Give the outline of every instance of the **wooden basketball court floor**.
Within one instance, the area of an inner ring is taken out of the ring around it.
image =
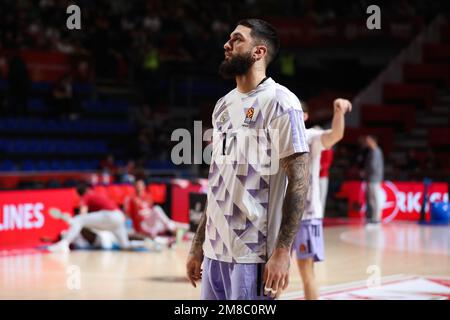
[[[185,278],[185,262],[189,246],[187,242],[179,245],[175,248],[161,252],[77,251],[66,254],[43,253],[3,254],[0,258],[0,299],[199,299],[200,287],[194,289]],[[407,276],[430,276],[450,280],[450,227],[446,226],[420,226],[415,223],[391,223],[378,228],[368,228],[363,225],[344,225],[325,228],[325,261],[316,264],[316,275],[323,294],[332,289],[344,287],[354,283],[365,284],[371,276],[377,275],[381,276],[381,281]],[[295,260],[292,260],[290,286],[281,299],[302,299],[302,287]],[[447,281],[448,287],[450,292],[450,281]]]

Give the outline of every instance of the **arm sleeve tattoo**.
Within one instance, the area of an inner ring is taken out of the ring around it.
[[[203,252],[202,249],[203,243],[205,239],[205,233],[206,223],[207,219],[206,214],[207,207],[205,206],[203,213],[201,218],[191,245],[190,254],[194,254],[195,255],[199,254]]]
[[[295,236],[299,228],[301,219],[305,208],[306,198],[309,186],[309,157],[308,153],[297,153],[288,157],[281,159],[281,165],[287,174],[288,182],[286,193],[282,208],[282,219],[276,247],[279,248],[286,248],[290,249]]]

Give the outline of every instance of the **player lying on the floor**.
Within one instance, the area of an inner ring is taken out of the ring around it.
[[[323,261],[324,257],[323,218],[323,213],[322,204],[320,196],[320,159],[322,150],[329,149],[342,139],[344,135],[345,123],[344,115],[352,109],[350,101],[343,99],[336,99],[333,104],[334,110],[331,129],[327,130],[312,128],[306,130],[306,137],[310,151],[309,155],[310,159],[310,188],[307,197],[306,207],[302,217],[300,227],[293,244],[292,249],[296,252],[298,265],[303,284],[306,299],[318,299],[318,288],[314,274],[314,262]],[[306,104],[302,103],[302,107],[304,112],[304,121],[308,121],[308,109]]]
[[[124,211],[131,219],[133,223],[133,228],[138,236],[148,237],[162,244],[166,243],[170,246],[180,234],[189,229],[189,225],[175,222],[168,217],[160,206],[155,204],[151,194],[146,191],[146,183],[141,179],[136,181],[135,186],[136,194],[133,196],[127,197],[124,202]],[[167,237],[160,237],[162,236],[169,236]]]
[[[110,231],[116,237],[120,249],[132,249],[150,247],[151,249],[155,248],[153,242],[138,240],[129,240],[125,222],[125,216],[115,203],[104,195],[95,193],[94,190],[83,184],[77,187],[77,192],[81,198],[80,201],[80,207],[78,215],[68,220],[70,226],[68,230],[61,236],[61,240],[47,248],[51,252],[68,252],[70,244],[79,237],[83,228],[101,231]]]
[[[103,249],[107,250],[119,247],[118,238],[111,232],[86,228],[82,228],[79,235],[74,239],[70,245],[70,249]],[[49,211],[50,216],[56,219],[65,221],[69,226],[72,217],[69,213],[60,211],[60,210],[52,207]],[[63,239],[64,235],[67,231],[63,231],[56,240],[45,236],[40,238],[42,242],[51,243],[55,243]],[[129,241],[136,240],[145,240],[145,237],[135,234],[128,234]],[[154,242],[153,250],[160,251],[164,246],[160,243]],[[148,244],[151,243],[147,240]]]

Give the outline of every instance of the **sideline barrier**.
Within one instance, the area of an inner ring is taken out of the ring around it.
[[[420,212],[423,200],[424,186],[422,182],[395,182],[385,181],[382,185],[383,192],[385,201],[384,202],[382,216],[383,222],[386,223],[395,220],[418,221],[420,217]],[[353,218],[364,218],[366,209],[365,190],[366,183],[359,181],[346,181],[341,185],[341,189],[335,196],[339,198],[344,198],[348,200],[348,217]],[[428,191],[429,203],[440,202],[448,202],[448,183],[435,182],[431,184]],[[426,210],[426,218],[429,220],[430,205],[428,204]]]
[[[54,210],[73,216],[74,210],[78,205],[79,198],[74,188],[65,189],[26,190],[6,191],[0,191],[0,248],[29,248],[43,245],[42,238],[55,239],[64,230],[68,228],[68,224],[61,220],[53,218],[49,211]],[[149,183],[147,189],[153,197],[155,203],[164,206],[168,215],[173,219],[179,222],[189,222],[189,192],[199,192],[201,185],[185,180],[185,184],[179,184],[180,180],[169,183]],[[111,198],[117,205],[122,206],[127,196],[131,196],[135,194],[134,186],[127,184],[113,184],[106,186],[95,186],[94,190]]]

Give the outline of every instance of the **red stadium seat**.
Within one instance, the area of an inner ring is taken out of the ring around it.
[[[441,27],[440,36],[441,34],[441,42],[445,43],[450,44],[450,25],[448,24],[446,25]]]
[[[107,193],[110,199],[111,199],[118,205],[122,205],[124,198],[125,194],[124,194],[123,190],[120,185],[110,185],[106,187]]]
[[[165,184],[149,184],[147,188],[148,192],[150,192],[151,195],[155,203],[161,204],[166,202],[166,198],[167,188]]]
[[[30,77],[32,81],[55,81],[65,74],[70,70],[70,60],[69,56],[60,52],[51,52],[35,50],[25,50],[20,53],[22,57],[26,63],[30,73]]]
[[[403,71],[405,80],[411,83],[424,83],[435,84],[440,85],[441,84],[445,86],[450,87],[450,64],[406,64]]]
[[[430,128],[428,134],[428,142],[430,146],[435,147],[446,147],[446,148],[450,147],[450,128],[446,128],[444,127],[442,128]]]
[[[432,150],[432,157],[435,158],[431,161],[437,165],[438,165],[440,175],[444,176],[450,173],[450,153],[448,152],[436,152],[436,150]],[[415,151],[414,154],[415,154],[415,158],[419,161],[421,167],[425,167],[428,161],[430,161],[430,151]]]
[[[71,189],[73,190],[73,194],[72,199],[73,208],[77,208],[79,205],[81,198],[76,191],[76,189]]]
[[[385,84],[384,87],[384,101],[387,103],[392,104],[394,103],[413,104],[426,107],[427,108],[431,108],[434,102],[436,94],[436,90],[433,85],[415,84]]]
[[[435,153],[435,156],[439,164],[444,168],[448,170],[449,168],[450,170],[450,153],[446,152],[444,153]]]
[[[101,185],[97,186],[96,186],[93,188],[96,193],[103,195],[107,197],[109,197],[107,190],[105,186],[99,186]]]
[[[134,186],[127,184],[123,185],[120,185],[121,188],[123,193],[125,199],[128,196],[134,196],[136,193]]]
[[[415,113],[416,113],[415,107],[410,105],[364,105],[361,110],[362,122],[366,125],[375,125],[379,127],[387,127],[396,128],[400,124],[405,130],[409,132],[415,127],[416,117]]]
[[[376,136],[378,138],[378,142],[385,154],[387,154],[391,152],[393,148],[394,138],[394,133],[392,128],[346,128],[345,133],[343,140],[344,143],[352,144],[354,145],[358,144],[358,139],[363,136],[371,134]]]
[[[425,62],[432,63],[450,63],[450,44],[428,44],[424,46],[423,53],[423,59]]]
[[[334,90],[324,90],[317,95],[307,101],[309,109],[309,121],[314,122],[319,122],[326,121],[330,120],[333,116],[333,101],[338,97],[342,97],[351,100],[354,95],[353,93]]]

